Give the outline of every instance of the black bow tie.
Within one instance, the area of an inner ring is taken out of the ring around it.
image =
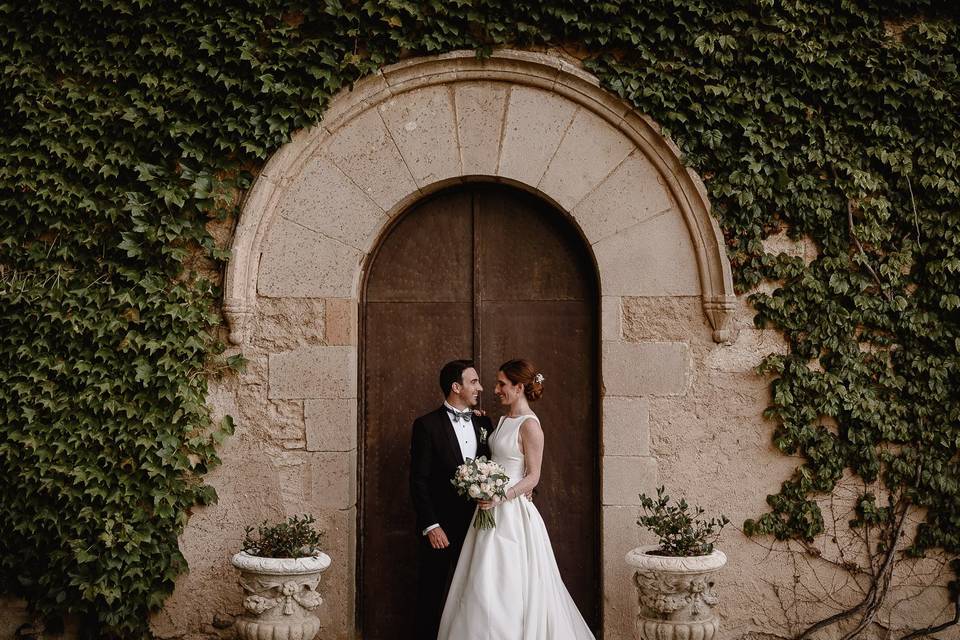
[[[454,421],[462,420],[466,422],[472,422],[473,413],[470,409],[461,412],[447,406],[446,410],[453,416]]]

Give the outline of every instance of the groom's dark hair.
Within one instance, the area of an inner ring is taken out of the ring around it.
[[[452,389],[452,385],[455,383],[463,384],[463,373],[465,369],[475,366],[471,360],[454,360],[444,365],[440,372],[439,381],[441,389],[445,398],[449,395]]]

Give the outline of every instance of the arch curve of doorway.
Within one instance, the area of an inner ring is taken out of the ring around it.
[[[334,564],[325,576],[325,633],[332,638],[356,638],[358,465],[358,420],[361,286],[373,253],[400,214],[425,197],[458,184],[489,182],[513,186],[538,196],[567,217],[585,241],[599,280],[599,484],[601,617],[604,637],[628,637],[632,632],[635,603],[622,553],[636,544],[635,515],[637,489],[650,490],[657,466],[638,433],[647,396],[682,396],[689,387],[695,365],[688,347],[680,342],[624,340],[624,310],[630,300],[675,298],[698,302],[704,315],[689,319],[691,330],[700,330],[706,317],[716,341],[731,340],[730,320],[736,303],[729,265],[701,180],[682,166],[678,152],[653,123],[601,88],[597,79],[557,56],[502,50],[482,61],[471,51],[405,61],[366,78],[332,100],[321,125],[300,132],[269,160],[243,203],[226,274],[224,308],[232,340],[257,368],[259,394],[295,416],[277,416],[278,423],[296,419],[306,425],[304,449],[282,453],[283,469],[300,469],[286,509],[300,512],[301,495],[322,520],[332,523],[329,537]],[[278,309],[307,315],[294,327],[287,316],[276,322]],[[282,330],[296,333],[278,340],[274,332]]]
[[[599,257],[603,297],[698,295],[718,343],[733,338],[729,321],[736,303],[730,268],[719,227],[711,215],[705,187],[697,175],[683,166],[678,149],[649,118],[635,112],[629,104],[601,88],[598,79],[563,59],[547,54],[502,50],[481,61],[471,50],[401,62],[366,78],[333,99],[320,125],[297,133],[264,167],[246,198],[235,234],[225,280],[224,312],[229,323],[231,343],[242,344],[257,295],[280,296],[291,288],[283,283],[297,278],[296,292],[356,298],[359,277],[330,283],[304,280],[312,274],[291,274],[290,260],[261,264],[261,257],[284,242],[277,224],[296,223],[356,251],[341,250],[340,263],[366,257],[388,220],[424,195],[453,181],[479,176],[510,181],[536,191],[572,214]],[[653,270],[647,278],[622,277],[623,265],[603,258],[619,256],[632,263],[619,244],[627,244],[650,264],[662,264],[665,257],[683,263]],[[657,244],[681,227],[687,238],[665,248],[667,255],[658,255]],[[331,188],[320,203],[307,192],[320,180]],[[310,202],[321,205],[312,217],[299,209]],[[665,219],[678,223],[667,231]]]

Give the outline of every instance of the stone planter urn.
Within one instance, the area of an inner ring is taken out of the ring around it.
[[[713,640],[719,628],[719,620],[713,610],[719,599],[713,590],[715,573],[726,564],[726,555],[718,550],[703,556],[671,557],[650,554],[659,548],[655,545],[637,547],[626,555],[626,563],[635,569],[634,582],[638,590],[638,617],[636,622],[637,638],[641,640]]]
[[[246,613],[234,622],[238,637],[242,640],[312,640],[320,629],[320,620],[311,612],[323,602],[318,590],[321,574],[330,566],[331,558],[323,553],[308,557],[290,558],[272,558],[260,557],[241,552],[232,557],[232,563],[241,573],[239,582],[245,593],[243,604]]]

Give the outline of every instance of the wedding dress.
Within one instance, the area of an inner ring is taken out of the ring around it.
[[[496,528],[478,530],[471,525],[466,536],[442,615],[438,640],[595,640],[562,581],[545,525],[535,505],[522,495],[493,507]],[[518,441],[520,427],[526,418],[538,419],[533,414],[513,418],[503,417],[489,438],[492,459],[503,466],[510,478],[509,488],[524,477],[524,460]]]

